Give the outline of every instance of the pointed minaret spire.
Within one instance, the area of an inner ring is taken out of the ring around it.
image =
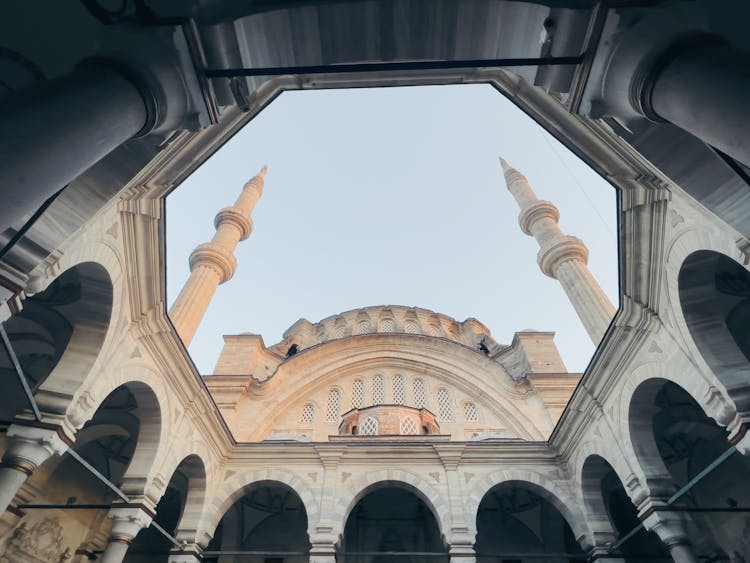
[[[524,233],[535,238],[539,244],[540,249],[537,258],[538,265],[545,274],[559,281],[595,345],[599,344],[615,313],[615,308],[588,269],[588,249],[580,239],[563,233],[558,226],[559,210],[550,202],[538,199],[524,175],[509,165],[504,159],[500,158],[507,187],[520,207],[519,224]]]
[[[210,242],[199,245],[191,254],[189,259],[191,275],[170,310],[169,315],[185,346],[189,346],[212,299],[219,285],[231,279],[236,271],[238,265],[233,252],[239,242],[248,238],[253,228],[251,215],[263,191],[264,181],[268,167],[266,164],[257,175],[247,182],[233,206],[222,209],[216,216],[214,222],[216,233]]]

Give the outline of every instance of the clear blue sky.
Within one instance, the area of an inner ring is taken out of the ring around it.
[[[447,314],[461,321],[474,316],[486,325],[498,342],[509,343],[515,331],[531,328],[557,332],[555,340],[569,371],[583,371],[595,349],[557,281],[543,275],[536,264],[537,242],[519,231],[517,205],[506,188],[497,156],[501,156],[526,175],[539,197],[554,202],[561,211],[560,228],[583,239],[590,249],[590,269],[617,306],[616,191],[498,92],[484,85],[290,92],[284,93],[180,186],[167,200],[167,236],[168,298],[170,306],[189,275],[188,257],[193,247],[213,237],[213,217],[220,208],[231,205],[245,183],[267,162],[269,166],[263,195],[253,215],[255,232],[237,248],[238,273],[220,288],[189,350],[201,373],[211,373],[222,347],[222,335],[244,332],[261,333],[267,346],[279,341],[283,332],[302,316],[313,322],[341,311],[378,304],[418,306]]]

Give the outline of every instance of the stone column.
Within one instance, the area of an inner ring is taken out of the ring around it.
[[[237,244],[250,236],[253,226],[250,216],[262,193],[267,166],[264,166],[260,173],[250,180],[245,186],[234,206],[222,209],[215,218],[216,233],[211,241],[197,247],[190,256],[191,275],[168,313],[185,346],[189,346],[212,299],[219,285],[232,278],[237,268],[237,263],[234,253]]]
[[[0,209],[0,231],[29,215],[54,193],[74,179],[128,139],[147,133],[158,121],[159,106],[146,86],[122,65],[103,62],[84,66],[65,77],[41,83],[38,87],[12,94],[4,98],[0,107],[0,183],[3,188]]]
[[[599,344],[615,314],[616,310],[587,267],[588,249],[580,239],[563,233],[558,226],[559,212],[553,204],[547,201],[539,200],[529,185],[526,178],[501,158],[507,187],[516,200],[520,208],[519,225],[524,233],[535,238],[539,244],[540,249],[536,260],[544,274],[559,281],[594,344]]]
[[[4,512],[8,507],[22,485],[37,467],[53,455],[64,453],[73,442],[57,427],[37,426],[30,424],[28,425],[12,424],[7,431],[7,445],[0,467],[0,509]]]
[[[655,59],[646,77],[633,83],[636,89],[640,86],[639,99],[643,113],[651,119],[670,122],[750,167],[750,126],[747,115],[747,96],[750,91],[750,54],[740,52],[717,38],[705,36],[689,38],[675,43]]]
[[[142,506],[132,505],[113,505],[107,516],[114,521],[107,546],[98,563],[121,563],[125,556],[133,540],[142,529],[149,526],[153,518],[153,513]]]
[[[684,526],[684,514],[677,512],[670,512],[665,502],[657,499],[646,499],[639,508],[640,516],[645,528],[656,533],[669,551],[671,556],[676,563],[698,563],[698,559],[695,554]]]

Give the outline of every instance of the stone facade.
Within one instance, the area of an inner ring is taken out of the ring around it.
[[[613,519],[612,505],[651,531],[642,541],[679,561],[696,561],[695,553],[747,561],[749,519],[739,509],[750,505],[746,489],[750,434],[750,355],[748,343],[748,262],[746,187],[726,188],[727,177],[674,171],[675,182],[613,131],[612,122],[579,116],[517,74],[495,69],[477,69],[469,75],[403,75],[389,85],[459,81],[490,83],[579,151],[618,191],[621,304],[581,380],[565,372],[547,333],[518,333],[508,347],[496,343],[477,320],[456,321],[432,312],[391,306],[357,309],[314,324],[303,320],[290,329],[282,342],[267,348],[258,335],[229,336],[213,377],[201,379],[165,309],[163,198],[178,181],[284,89],[311,87],[307,82],[286,77],[262,83],[247,107],[226,109],[219,129],[181,129],[162,143],[157,157],[137,144],[150,159],[110,192],[83,223],[58,221],[63,240],[40,258],[3,265],[3,291],[13,295],[0,309],[9,338],[32,384],[40,419],[8,385],[8,426],[0,475],[0,495],[7,508],[0,521],[0,552],[7,561],[67,561],[104,553],[103,560],[139,560],[137,545],[140,540],[174,562],[198,559],[247,531],[238,521],[274,507],[280,490],[294,492],[280,500],[283,516],[304,513],[301,551],[288,557],[329,563],[351,544],[346,526],[370,495],[391,487],[418,497],[438,529],[442,554],[465,563],[499,551],[483,527],[500,508],[557,527],[561,518],[574,540],[561,547],[592,558],[627,556],[619,542],[632,528]],[[389,439],[355,435],[337,439],[340,420],[326,420],[331,389],[339,389],[339,414],[353,405],[357,380],[364,386],[364,403],[392,404],[396,377],[403,378],[405,408],[416,402],[416,379],[424,379],[426,406],[439,419],[440,435]],[[383,77],[360,78],[316,77],[315,87],[385,84]],[[266,554],[279,551],[289,527],[268,530]],[[178,547],[148,539],[154,521],[169,530]],[[447,390],[454,420],[440,420],[439,389]],[[220,219],[239,241],[246,230],[231,212]],[[702,467],[716,467],[686,496],[682,488]],[[82,468],[74,453],[114,483],[117,493]],[[378,375],[383,375],[383,401],[368,400]],[[314,421],[303,423],[307,404],[314,405]],[[723,509],[728,512],[707,517],[699,508]],[[543,217],[555,213],[547,206],[537,206]],[[703,203],[684,192],[690,186]],[[11,361],[2,364],[13,375]]]

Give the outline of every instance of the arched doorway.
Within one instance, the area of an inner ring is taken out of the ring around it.
[[[576,540],[570,526],[558,509],[546,497],[544,491],[530,484],[514,481],[499,484],[486,493],[480,504],[476,518],[477,532],[475,547],[478,563],[534,563],[538,562],[577,563],[586,561],[586,557]]]
[[[19,492],[21,517],[9,532],[11,536],[0,556],[0,560],[15,561],[58,561],[64,554],[71,558],[76,551],[94,557],[106,548],[111,524],[107,517],[112,501],[119,500],[114,492],[66,452],[64,456],[51,458],[37,468]],[[143,444],[159,434],[160,423],[158,401],[152,390],[143,383],[129,383],[113,390],[100,405],[92,418],[78,432],[72,449],[106,479],[119,486],[128,475],[135,473],[136,480],[141,481],[140,467],[150,466],[153,460],[149,452],[142,449]]]
[[[91,368],[99,353],[108,329],[112,310],[113,290],[109,275],[103,267],[88,261],[71,268],[63,273],[43,291],[23,301],[23,309],[4,324],[9,340],[31,390],[36,396],[54,369],[59,372],[66,394],[72,395]],[[3,392],[0,398],[0,419],[9,420],[23,410],[29,408],[29,403],[18,380],[16,370],[5,346],[0,345],[0,374],[3,384]],[[44,397],[39,398],[41,409],[45,409]]]
[[[220,554],[204,556],[204,562],[224,563],[308,563],[310,544],[307,531],[307,512],[299,495],[287,485],[276,481],[260,481],[245,487],[241,495],[223,516],[206,551]]]
[[[681,308],[690,334],[707,364],[725,386],[740,411],[750,411],[750,273],[745,267],[725,255],[712,251],[705,250],[692,253],[685,260],[679,272],[678,283]]]
[[[415,492],[404,486],[387,482],[377,484],[362,496],[349,513],[340,545],[337,554],[337,561],[341,563],[447,563],[448,555],[436,517],[428,506]]]
[[[618,475],[609,463],[603,458],[595,454],[589,456],[584,463],[582,474],[582,485],[587,512],[596,525],[603,532],[613,532],[611,542],[620,544],[612,552],[613,556],[621,555],[627,563],[636,563],[648,559],[670,559],[668,552],[656,534],[641,527],[636,506],[632,503]],[[637,532],[629,537],[625,537],[638,528]],[[625,540],[622,544],[619,540]]]
[[[717,460],[730,448],[726,431],[709,418],[689,393],[676,384],[667,380],[655,378],[644,382],[636,389],[631,402],[630,413],[631,438],[640,462],[647,472],[666,472],[673,481],[672,494],[694,480],[694,485],[672,505],[685,515],[685,525],[688,536],[698,556],[711,559],[734,557],[750,558],[750,514],[746,511],[750,506],[750,490],[747,486],[750,476],[750,462],[736,450],[718,464]]]

